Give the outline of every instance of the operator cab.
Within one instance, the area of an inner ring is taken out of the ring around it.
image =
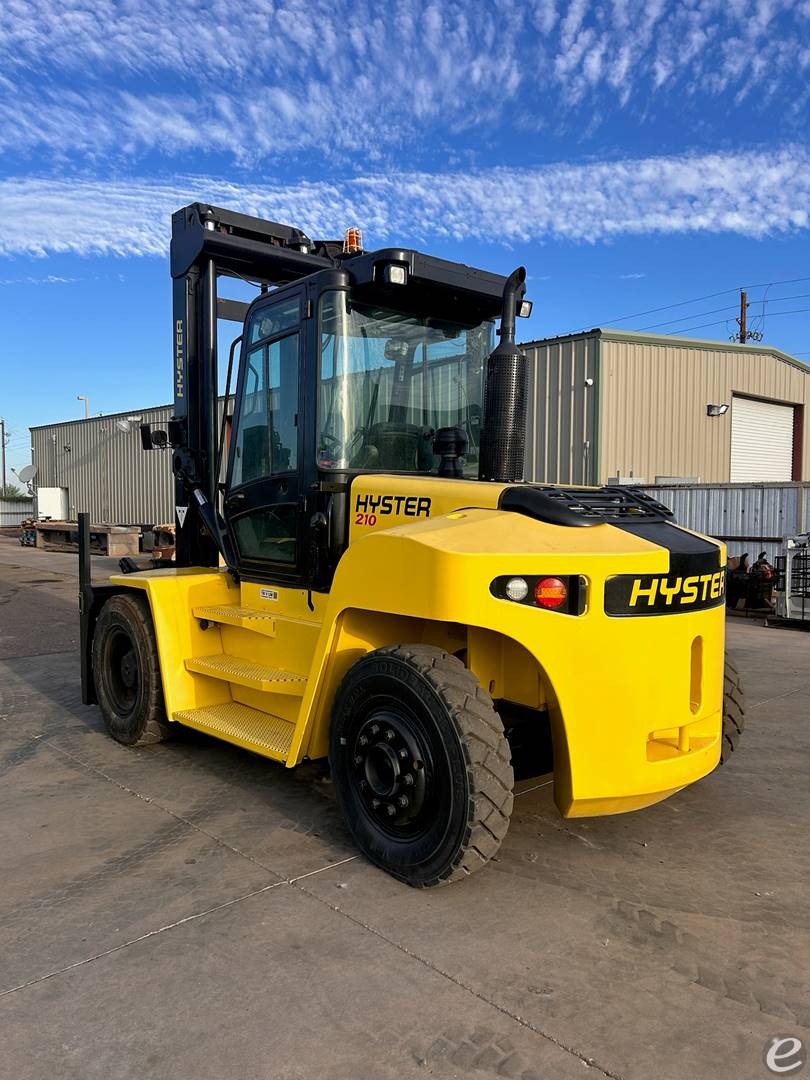
[[[438,475],[449,457],[453,476],[478,476],[486,365],[495,341],[495,318],[501,306],[500,289],[491,297],[465,298],[457,291],[451,304],[445,290],[414,286],[386,283],[378,271],[383,257],[372,270],[371,280],[353,285],[350,272],[325,271],[263,295],[251,304],[245,323],[224,500],[225,521],[237,549],[240,571],[251,578],[283,581],[313,576],[323,585],[345,542],[345,512],[340,505],[354,474],[376,472]],[[323,553],[316,557],[310,531],[319,514],[328,519],[321,525]]]

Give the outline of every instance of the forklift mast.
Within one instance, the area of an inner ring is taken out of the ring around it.
[[[218,502],[217,425],[218,384],[217,319],[242,323],[249,304],[217,298],[217,281],[219,274],[249,279],[266,291],[270,286],[281,285],[335,266],[340,242],[314,242],[299,229],[195,202],[172,214],[171,263],[173,290],[174,415],[168,432],[173,451],[177,520],[176,565],[217,566],[220,552],[208,529],[204,529],[206,514],[215,513]]]

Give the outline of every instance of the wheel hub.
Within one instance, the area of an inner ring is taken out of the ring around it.
[[[424,808],[426,793],[426,774],[422,752],[414,735],[400,717],[388,712],[373,715],[358,730],[353,750],[355,775],[363,802],[375,818],[390,828],[410,824]]]
[[[120,668],[122,682],[127,689],[132,689],[135,685],[137,678],[137,661],[133,650],[129,650],[122,658]]]

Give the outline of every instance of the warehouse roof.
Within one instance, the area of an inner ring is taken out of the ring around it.
[[[140,413],[153,412],[164,409],[173,409],[173,404],[157,405],[143,408],[131,408],[126,411],[97,414],[86,417],[74,418],[37,425],[31,425],[28,430],[33,431],[46,428],[60,427],[73,424],[84,424],[90,421],[104,421],[112,419],[129,418],[135,422],[141,419]]]
[[[589,330],[546,338],[522,343],[522,347],[546,345],[564,341],[598,337],[604,340],[658,345],[714,351],[770,355],[799,369],[810,375],[810,367],[797,358],[772,346],[763,344],[751,345],[705,339],[697,339],[659,334],[651,334],[619,329],[601,328],[594,328]]]

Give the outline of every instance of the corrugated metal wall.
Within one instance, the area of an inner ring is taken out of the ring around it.
[[[13,528],[19,526],[24,519],[31,516],[33,509],[33,504],[31,500],[11,499],[0,499],[0,528]]]
[[[598,481],[596,459],[599,381],[599,340],[594,336],[548,342],[530,343],[522,346],[529,362],[529,373],[525,478],[540,482],[586,484]]]
[[[782,549],[781,538],[807,531],[810,527],[810,484],[744,485],[717,484],[693,486],[646,486],[642,488],[672,509],[678,522],[691,529],[722,540],[727,543],[730,556],[748,553],[753,561],[762,550],[766,550],[771,561]]]
[[[33,463],[37,468],[36,483],[38,487],[62,487],[68,489],[69,514],[73,520],[79,511],[89,511],[94,523],[131,524],[155,524],[172,521],[174,517],[174,483],[171,467],[171,450],[144,452],[141,444],[138,421],[127,421],[127,416],[135,416],[159,429],[165,427],[173,411],[171,405],[35,428],[31,428]]]
[[[57,424],[31,428],[33,464],[37,467],[36,487],[67,487],[69,514],[74,521],[79,511],[89,510],[93,522],[120,525],[157,524],[174,521],[174,482],[171,450],[145,452],[141,445],[139,422],[149,422],[153,429],[165,429],[174,407],[168,405]],[[224,398],[220,397],[218,403],[218,423],[221,418]],[[138,418],[127,422],[128,415]]]
[[[810,379],[807,372],[777,356],[748,347],[729,349],[701,347],[701,343],[682,345],[615,339],[604,333],[601,342],[600,481],[616,476],[636,476],[653,483],[656,476],[693,477],[707,483],[730,481],[731,410],[723,416],[707,417],[706,404],[730,404],[735,393],[810,406]],[[803,438],[802,479],[810,479],[810,438]]]

